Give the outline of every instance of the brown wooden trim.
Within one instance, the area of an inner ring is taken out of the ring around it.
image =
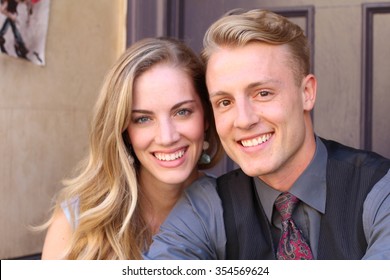
[[[283,16],[288,18],[297,17],[302,17],[306,18],[306,27],[305,25],[306,33],[306,37],[308,38],[310,45],[310,70],[314,75],[315,67],[314,68],[315,60],[315,6],[311,5],[306,6],[301,6],[281,8],[274,8],[268,9]],[[314,108],[311,112],[311,117],[314,124]]]
[[[127,5],[127,21],[126,25],[127,29],[126,33],[127,37],[126,42],[128,47],[129,46],[144,37],[155,36],[168,36],[183,39],[184,35],[184,22],[183,18],[184,14],[184,1],[180,0],[158,0],[162,2],[155,2],[151,0],[142,2],[137,0],[128,0]],[[144,12],[146,8],[153,8],[153,12],[155,12],[157,17],[156,22],[150,21],[151,20],[142,18]],[[145,29],[140,29],[139,25],[140,23],[145,24],[149,27],[156,25],[154,30],[148,29],[145,33]]]
[[[270,10],[288,18],[297,17],[302,17],[306,18],[306,25],[305,27],[306,31],[306,35],[310,43],[311,53],[311,72],[314,73],[314,69],[315,39],[315,5],[309,5],[307,6],[288,7],[284,8],[271,8]]]
[[[167,12],[166,17],[167,15],[166,23],[167,21],[167,27],[166,34],[167,36],[182,39],[184,38],[184,22],[183,18],[184,14],[184,2],[186,1],[176,0],[167,0]]]
[[[136,29],[136,23],[135,25],[136,19],[136,10],[135,5],[136,7],[136,2],[131,0],[128,0],[127,7],[127,14],[126,29],[127,27],[126,34],[126,45],[129,46],[137,39],[135,39]]]
[[[361,113],[360,117],[361,121],[360,138],[360,147],[367,150],[372,150],[372,133],[373,111],[373,39],[373,25],[374,15],[380,13],[390,13],[390,3],[370,3],[368,4],[362,4],[362,67],[361,71],[362,79],[361,90],[362,88],[361,99]]]

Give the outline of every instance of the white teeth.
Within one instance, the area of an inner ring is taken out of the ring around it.
[[[169,154],[163,153],[154,153],[154,156],[158,159],[162,161],[172,161],[182,157],[184,154],[184,150],[182,150],[177,152]]]
[[[258,145],[263,143],[269,140],[272,135],[272,134],[268,133],[270,134],[264,134],[264,135],[257,138],[252,139],[248,140],[242,140],[241,143],[244,147],[250,147]]]

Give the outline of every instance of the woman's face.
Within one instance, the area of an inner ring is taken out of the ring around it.
[[[141,163],[140,172],[142,180],[155,181],[168,184],[180,184],[192,181],[197,175],[197,163],[202,151],[205,127],[204,114],[200,99],[194,88],[191,78],[182,69],[166,64],[157,64],[136,79],[134,86],[131,120],[128,129],[132,149]]]

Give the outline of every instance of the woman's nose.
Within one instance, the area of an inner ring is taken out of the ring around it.
[[[180,139],[180,135],[176,128],[174,122],[170,119],[166,120],[164,120],[160,122],[159,123],[155,139],[156,143],[162,145],[166,146],[171,144],[174,143]]]

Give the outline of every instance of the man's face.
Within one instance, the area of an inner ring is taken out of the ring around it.
[[[206,79],[211,101],[213,107],[218,134],[229,157],[239,165],[248,176],[257,176],[274,188],[279,189],[291,185],[309,163],[315,151],[315,144],[309,112],[314,106],[316,82],[314,76],[309,75],[302,80],[301,84],[297,85],[291,65],[292,65],[287,46],[278,46],[261,43],[252,43],[246,46],[233,48],[224,47],[219,49],[212,54],[207,65]]]

